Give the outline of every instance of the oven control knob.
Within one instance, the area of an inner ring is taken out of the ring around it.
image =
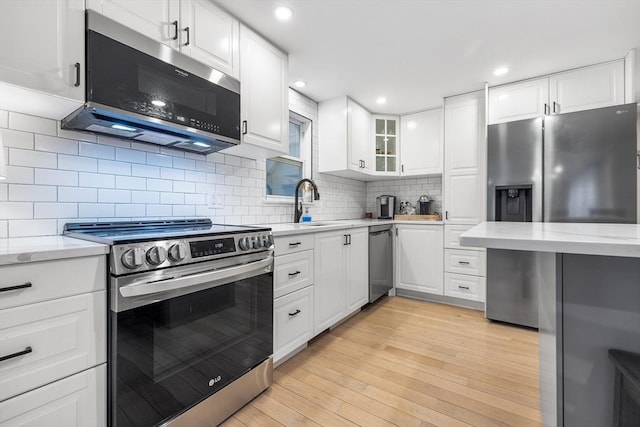
[[[147,251],[146,256],[147,262],[151,265],[156,266],[162,264],[167,259],[167,255],[166,250],[162,247],[158,246],[154,246]]]
[[[136,269],[142,265],[144,261],[143,259],[144,251],[140,248],[132,248],[124,252],[121,257],[122,264],[129,269]]]
[[[265,235],[262,237],[263,241],[262,240],[264,248],[268,248],[272,246],[273,244],[273,239],[271,235]]]
[[[168,251],[168,256],[171,261],[176,262],[182,261],[186,258],[187,254],[187,249],[185,243],[178,243],[171,246]]]
[[[252,242],[252,246],[254,249],[258,249],[260,248],[262,244],[259,236],[254,236],[251,238]]]
[[[239,241],[239,246],[241,250],[246,251],[250,249],[252,245],[248,237],[244,236],[246,237],[242,237]]]

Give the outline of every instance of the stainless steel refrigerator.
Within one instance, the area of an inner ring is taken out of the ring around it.
[[[487,221],[637,223],[637,128],[637,104],[623,105],[493,125],[488,126],[487,201]],[[538,328],[538,288],[541,281],[538,254],[531,252],[487,249],[487,266],[486,315],[489,319]]]

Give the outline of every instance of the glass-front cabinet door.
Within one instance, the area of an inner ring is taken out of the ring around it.
[[[375,173],[384,173],[397,174],[398,170],[398,121],[398,117],[392,116],[373,116],[375,145]]]

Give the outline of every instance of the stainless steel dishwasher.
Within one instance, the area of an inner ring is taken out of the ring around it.
[[[393,251],[392,247],[393,243],[392,224],[372,226],[369,227],[369,302],[372,303],[382,296],[387,294],[393,287]]]

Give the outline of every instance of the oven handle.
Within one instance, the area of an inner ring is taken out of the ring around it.
[[[228,268],[200,273],[169,279],[151,282],[142,281],[123,286],[119,290],[123,297],[134,297],[170,291],[200,284],[212,281],[218,281],[226,279],[228,284],[234,281],[234,277],[238,276],[247,277],[246,274],[253,272],[266,272],[270,271],[273,260],[272,256],[262,260]]]

